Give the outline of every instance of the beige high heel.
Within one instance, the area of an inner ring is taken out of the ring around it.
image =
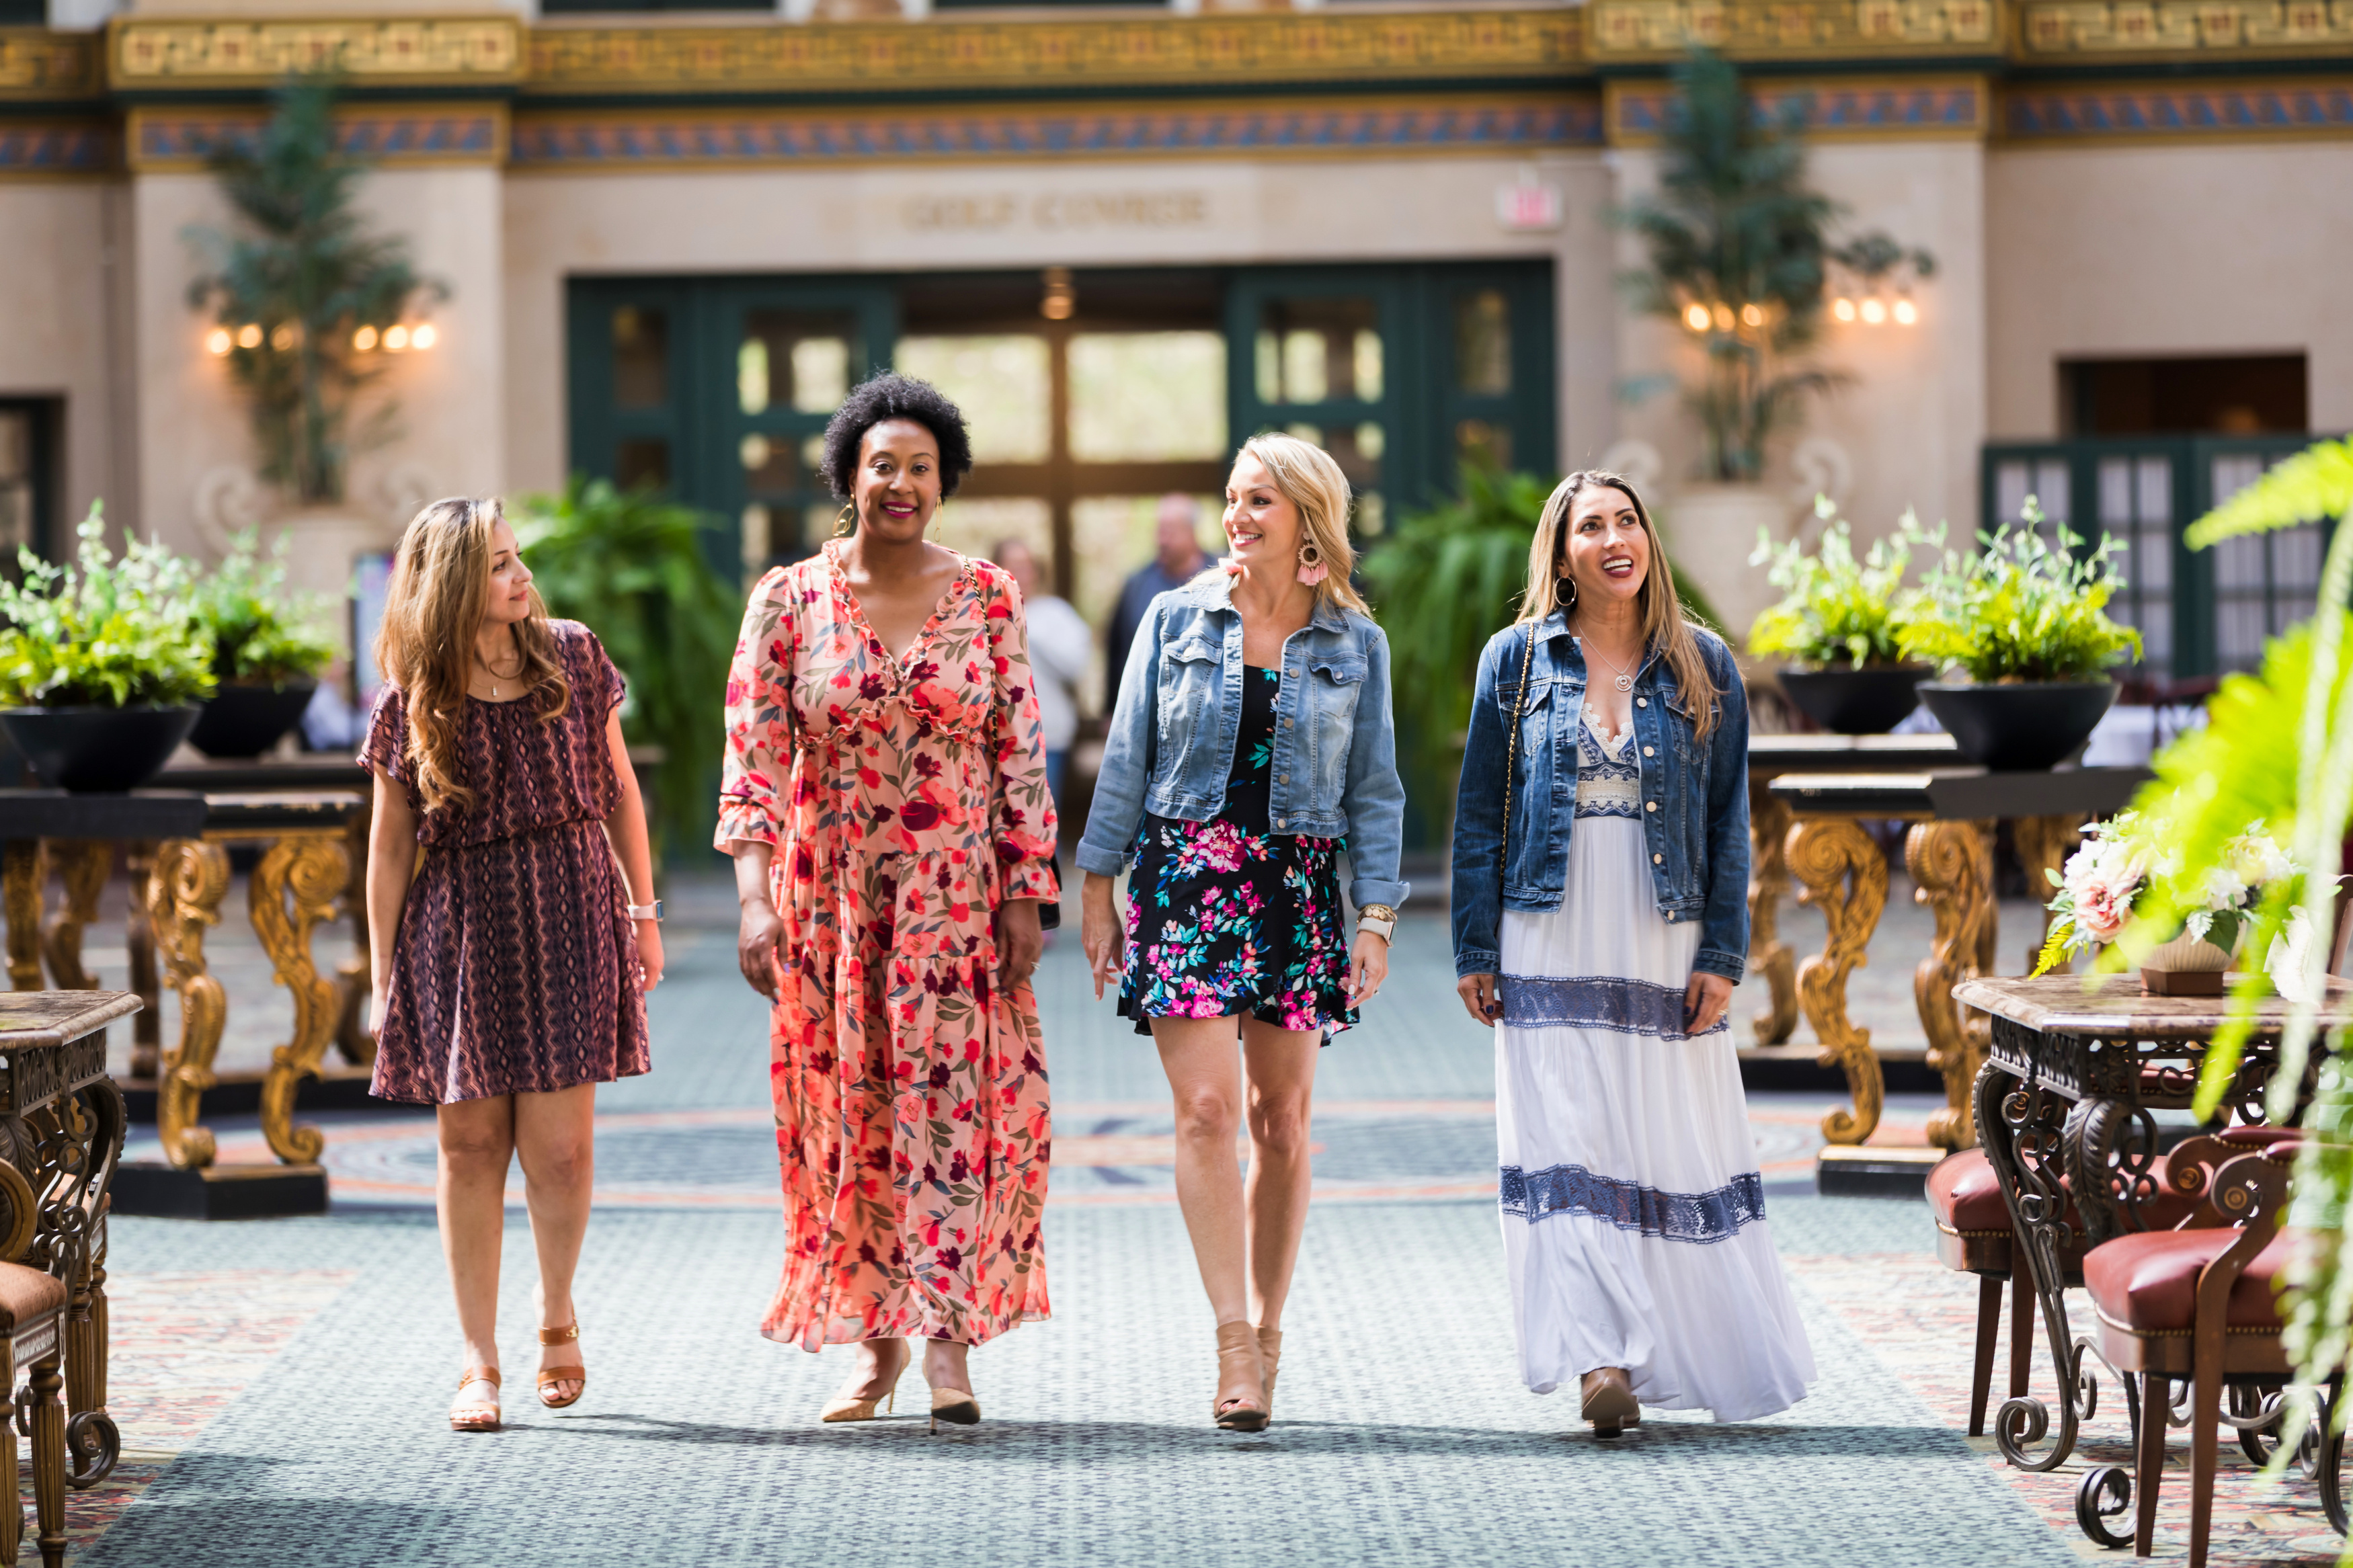
[[[500,1429],[501,1423],[501,1410],[494,1398],[491,1404],[453,1405],[448,1413],[450,1426],[456,1432],[492,1432]],[[489,1366],[478,1366],[467,1369],[461,1375],[459,1385],[460,1393],[469,1384],[487,1381],[495,1390],[501,1384],[499,1369]]]
[[[575,1403],[585,1393],[586,1373],[585,1364],[541,1370],[537,1378],[538,1397],[544,1407],[551,1409],[565,1408]],[[575,1321],[564,1329],[542,1329],[537,1331],[541,1346],[552,1346],[577,1342],[581,1331]],[[549,1389],[563,1382],[573,1382],[579,1385],[570,1396],[562,1398],[551,1397]]]
[[[1261,1348],[1255,1331],[1246,1321],[1218,1324],[1216,1332],[1219,1373],[1212,1405],[1213,1421],[1219,1429],[1255,1433],[1264,1429],[1271,1420]]]
[[[1615,1439],[1625,1426],[1639,1424],[1641,1405],[1632,1394],[1627,1374],[1621,1368],[1598,1368],[1584,1374],[1581,1386],[1581,1417],[1592,1424],[1597,1438]]]
[[[1282,1333],[1279,1329],[1271,1329],[1261,1326],[1254,1331],[1261,1353],[1267,1405],[1270,1420],[1279,1370]]]
[[[824,1406],[820,1415],[820,1423],[830,1424],[871,1421],[876,1418],[878,1406],[895,1415],[895,1388],[913,1356],[901,1341],[902,1359],[891,1376],[882,1394],[868,1398],[837,1397]]]
[[[934,1387],[930,1389],[931,1404],[931,1433],[935,1435],[938,1423],[944,1421],[953,1425],[970,1426],[978,1424],[981,1419],[981,1409],[976,1395],[969,1391],[950,1387]]]

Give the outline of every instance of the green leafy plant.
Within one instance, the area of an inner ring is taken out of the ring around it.
[[[1803,131],[1810,108],[1803,95],[1785,95],[1769,112],[1759,110],[1736,68],[1714,51],[1694,47],[1674,68],[1675,86],[1662,139],[1659,191],[1617,211],[1616,221],[1637,236],[1648,252],[1648,267],[1622,275],[1621,285],[1638,310],[1677,321],[1694,333],[1704,355],[1704,374],[1683,395],[1704,435],[1702,477],[1720,482],[1751,481],[1762,474],[1768,440],[1798,421],[1808,398],[1839,386],[1847,377],[1802,361],[1819,335],[1831,263],[1873,280],[1904,264],[1924,278],[1935,270],[1934,258],[1873,232],[1834,248],[1828,235],[1839,208],[1807,184]],[[1628,383],[1626,394],[1639,398],[1671,378],[1652,377]]]
[[[119,561],[106,544],[101,505],[96,501],[77,531],[79,542],[75,567],[53,566],[26,549],[19,552],[21,581],[0,584],[0,706],[177,706],[207,699],[214,691],[213,647],[192,616],[190,563],[159,545],[132,540]]]
[[[1419,741],[1408,756],[1426,801],[1443,801],[1451,788],[1459,739],[1468,725],[1480,653],[1493,634],[1513,621],[1526,585],[1528,556],[1546,501],[1558,481],[1530,473],[1504,473],[1480,464],[1461,468],[1457,498],[1402,518],[1365,557],[1361,568],[1392,650],[1392,698],[1400,721]],[[1720,629],[1721,620],[1695,584],[1675,567],[1672,578],[1687,615]]]
[[[277,94],[271,116],[252,141],[231,137],[216,144],[206,161],[250,233],[235,236],[195,226],[184,235],[207,268],[188,289],[191,308],[209,310],[230,346],[225,359],[232,380],[248,395],[263,478],[284,487],[307,504],[342,501],[350,455],[392,437],[396,410],[387,404],[356,433],[348,427],[353,397],[385,368],[374,347],[419,299],[447,298],[447,287],[415,271],[402,240],[363,234],[353,195],[367,165],[342,153],[333,122],[337,81],[331,70],[295,75]]]
[[[1968,557],[1948,550],[1923,581],[1922,591],[1897,616],[1898,647],[1906,657],[1960,668],[1979,684],[2010,681],[2079,681],[2097,679],[2126,654],[2138,657],[2139,633],[2116,623],[2104,613],[2117,584],[2110,559],[2122,547],[2108,535],[2085,552],[2081,538],[2059,524],[2055,549],[2037,531],[2043,516],[2031,496],[2022,513],[2025,527],[1978,535],[1982,552]]]
[[[628,739],[661,747],[657,825],[666,841],[682,844],[709,830],[723,731],[722,702],[742,609],[737,596],[713,566],[710,551],[719,526],[703,512],[662,499],[650,489],[622,492],[608,481],[575,477],[561,496],[533,495],[520,499],[512,521],[524,557],[553,615],[581,621],[595,632],[628,680],[629,698],[621,716]]]
[[[1946,527],[1924,531],[1913,510],[1905,512],[1894,533],[1874,541],[1858,562],[1847,521],[1836,518],[1834,504],[1822,496],[1816,502],[1816,514],[1829,524],[1811,555],[1798,540],[1776,544],[1763,529],[1749,563],[1768,565],[1767,580],[1785,594],[1781,601],[1760,614],[1750,626],[1749,651],[1759,658],[1789,659],[1818,666],[1865,667],[1902,662],[1896,626],[1919,591],[1905,584],[1915,549],[1942,550]]]
[[[193,605],[200,626],[214,644],[214,672],[220,680],[284,687],[290,681],[313,679],[335,658],[340,647],[330,629],[333,603],[322,594],[292,595],[285,585],[290,540],[282,534],[267,563],[259,557],[257,529],[248,529],[234,536],[228,555],[196,588]]]

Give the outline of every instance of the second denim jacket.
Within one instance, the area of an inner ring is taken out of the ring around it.
[[[1232,771],[1242,708],[1242,623],[1231,602],[1231,579],[1219,572],[1155,597],[1139,627],[1124,668],[1077,864],[1089,873],[1116,877],[1126,866],[1145,813],[1187,821],[1204,821],[1220,811]],[[1386,637],[1370,619],[1325,602],[1284,645],[1271,797],[1271,822],[1276,833],[1347,839],[1353,904],[1403,905],[1409,887],[1398,879],[1405,794],[1397,772]]]
[[[1500,973],[1500,908],[1546,912],[1561,908],[1575,810],[1579,730],[1587,677],[1585,661],[1561,612],[1538,624],[1517,624],[1495,635],[1482,654],[1460,787],[1453,837],[1451,920],[1458,975]],[[1744,687],[1728,648],[1713,634],[1694,630],[1704,660],[1721,694],[1716,726],[1703,742],[1670,669],[1652,650],[1635,677],[1632,718],[1656,909],[1670,922],[1698,921],[1702,931],[1694,968],[1740,980],[1748,944],[1747,718]],[[1508,845],[1501,843],[1509,715],[1520,710],[1519,743],[1513,769]],[[1524,700],[1519,692],[1526,638],[1535,637]]]

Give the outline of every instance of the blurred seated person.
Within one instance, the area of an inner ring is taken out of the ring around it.
[[[1014,577],[1022,594],[1037,701],[1039,706],[1048,784],[1059,809],[1062,796],[1065,765],[1079,721],[1077,689],[1091,662],[1093,648],[1092,631],[1072,605],[1050,591],[1035,552],[1021,539],[1006,539],[996,546],[993,559]]]
[[[1198,537],[1198,507],[1194,499],[1177,491],[1163,496],[1157,510],[1155,556],[1127,579],[1113,616],[1106,639],[1105,711],[1114,707],[1129,648],[1151,603],[1160,593],[1183,586],[1210,564]]]

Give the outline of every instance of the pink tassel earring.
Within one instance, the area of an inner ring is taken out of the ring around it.
[[[1314,586],[1319,584],[1325,579],[1328,570],[1323,559],[1320,548],[1311,541],[1302,545],[1297,557],[1298,563],[1297,580],[1303,585]]]

